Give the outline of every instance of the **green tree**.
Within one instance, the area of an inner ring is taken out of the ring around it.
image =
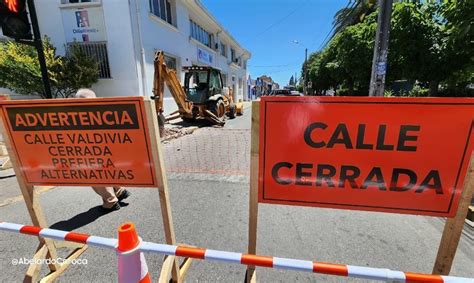
[[[325,91],[331,88],[336,89],[338,85],[342,82],[338,73],[338,67],[336,63],[334,63],[334,52],[329,52],[332,50],[329,48],[325,49],[325,50],[311,54],[308,60],[308,69],[309,79],[312,83],[312,89],[318,94],[325,94]]]
[[[346,28],[364,21],[365,17],[367,16],[376,10],[376,0],[349,0],[347,7],[343,8],[337,12],[334,17],[333,24],[333,36],[341,32]]]
[[[294,86],[295,85],[295,81],[294,76],[291,76],[290,81],[289,79],[289,84],[290,86]]]
[[[438,86],[443,86],[444,95],[464,95],[469,93],[466,86],[473,82],[474,66],[474,46],[465,42],[473,42],[473,32],[469,24],[469,15],[474,15],[474,6],[471,1],[447,0],[443,2],[435,1],[420,1],[400,2],[394,3],[392,18],[392,25],[388,58],[387,86],[396,80],[406,80],[419,85],[411,95],[438,95]],[[371,66],[376,26],[376,20],[377,12],[373,12],[358,23],[349,25],[335,35],[322,51],[312,54],[309,61],[310,78],[317,91],[323,91],[329,86],[347,90],[348,95],[362,94],[366,95],[370,78]]]
[[[359,94],[367,95],[369,86],[374,40],[376,27],[375,18],[375,14],[371,14],[360,23],[348,27],[334,38],[334,43],[333,52],[335,52],[334,58],[334,62],[340,69],[338,72],[342,75],[343,83],[348,89],[348,95],[354,95],[357,89]]]
[[[67,56],[57,56],[56,51],[47,38],[43,42],[47,68],[52,88],[54,98],[68,97],[75,93],[80,87],[89,87],[98,80],[98,64],[92,59],[88,57],[77,48],[70,49]],[[45,97],[40,68],[35,48],[30,46],[13,42],[0,43],[0,87],[6,88],[20,94],[33,95],[38,95],[45,99]]]
[[[442,32],[441,27],[435,20],[435,7],[430,4],[424,3],[397,3],[394,7],[393,11],[389,58],[389,81],[397,79],[406,79],[413,82],[418,81],[429,84],[431,89],[430,94],[436,95],[439,82],[446,77],[449,71],[446,53],[447,51],[443,40],[444,36]]]
[[[36,94],[45,97],[40,69],[36,51],[33,47],[13,42],[0,43],[0,86],[21,94]],[[56,80],[55,73],[51,72],[52,69],[57,69],[61,64],[62,59],[56,56],[54,49],[49,42],[50,41],[44,40],[43,45],[48,73],[52,84],[55,84]]]
[[[451,93],[457,93],[469,84],[474,82],[474,45],[471,43],[474,42],[474,30],[472,26],[474,11],[474,5],[473,1],[455,0],[447,0],[442,3],[439,12],[442,17],[445,21],[443,28],[446,38],[445,45],[447,53],[447,60],[451,66],[457,66],[448,76],[445,81],[447,87]]]
[[[63,59],[62,63],[57,71],[57,88],[58,96],[67,97],[72,95],[80,88],[89,88],[94,83],[98,82],[99,71],[99,67],[96,60],[86,55],[78,46],[73,44],[69,48],[67,55]]]
[[[309,77],[312,82],[313,88],[317,93],[324,93],[325,89],[342,87],[347,89],[347,95],[367,95],[370,78],[371,63],[375,33],[375,13],[364,19],[361,23],[347,27],[336,35],[329,43],[323,51],[311,54],[309,61]]]
[[[466,1],[455,1],[435,2],[429,1],[421,3],[398,3],[394,5],[389,58],[389,80],[400,79],[406,79],[413,82],[417,81],[422,84],[429,86],[428,96],[437,96],[439,85],[445,85],[453,95],[457,89],[464,88],[472,80],[473,68],[473,46],[465,42],[472,42],[473,38],[472,32],[466,25],[466,18],[469,12],[474,13],[473,4],[468,5]]]

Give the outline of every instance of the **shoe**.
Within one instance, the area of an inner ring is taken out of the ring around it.
[[[119,210],[121,207],[119,203],[120,202],[116,202],[112,207],[108,208],[107,208],[103,206],[101,206],[101,209],[106,212],[110,212]]]
[[[121,194],[118,196],[117,197],[119,202],[129,197],[132,194],[127,190],[123,190]]]

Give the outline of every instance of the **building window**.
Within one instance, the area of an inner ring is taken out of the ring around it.
[[[173,22],[174,16],[173,18],[174,12],[174,7],[171,2],[171,0],[151,0],[150,4],[151,4],[151,13],[172,25],[176,26],[174,20]]]
[[[177,59],[175,57],[169,56],[165,54],[164,56],[164,60],[167,67],[173,69],[173,70],[177,71]]]
[[[190,20],[190,29],[191,37],[205,45],[209,47],[211,49],[214,41],[214,35],[208,32],[203,28],[192,20]]]
[[[223,73],[221,73],[222,80],[223,82],[223,86],[226,87],[227,85],[227,78],[228,78],[227,74]]]
[[[247,69],[247,60],[245,60],[244,59],[243,64],[244,69]]]
[[[85,3],[98,3],[101,1],[99,0],[61,0],[61,4],[68,4]]]
[[[103,79],[107,79],[111,78],[111,74],[110,69],[107,48],[107,44],[104,42],[94,42],[82,43],[76,42],[74,43],[68,43],[68,49],[73,46],[77,46],[78,48],[88,56],[94,59],[98,62],[99,66],[99,78]]]
[[[221,42],[220,45],[220,47],[221,55],[227,58],[227,45],[225,45],[225,44]]]
[[[231,61],[235,63],[236,61],[236,54],[235,49],[231,48]]]

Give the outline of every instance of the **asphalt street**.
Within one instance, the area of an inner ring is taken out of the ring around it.
[[[262,204],[259,209],[258,254],[365,266],[389,268],[396,270],[431,273],[445,220],[439,218],[353,211]],[[220,174],[196,171],[192,173],[174,172],[168,173],[171,205],[176,237],[178,243],[214,249],[239,252],[245,252],[247,248],[248,218],[248,174],[219,172]],[[52,228],[77,231],[104,237],[116,237],[117,227],[124,222],[133,220],[143,240],[164,243],[163,227],[157,189],[131,188],[132,195],[121,210],[104,215],[99,212],[100,199],[90,188],[78,187],[61,187],[41,193],[41,203],[45,210],[46,217]],[[57,282],[117,282],[117,259],[114,251],[91,247],[81,256],[88,261],[86,265],[76,265],[69,268]],[[0,282],[20,282],[28,266],[11,264],[12,259],[31,258],[37,246],[37,238],[29,236],[0,232]],[[245,266],[195,260],[189,270],[187,282],[243,282]],[[260,282],[364,282],[366,281],[292,271],[258,268],[257,275]],[[474,231],[466,224],[451,272],[452,276],[474,277]],[[244,116],[228,121],[224,128],[200,128],[193,135],[210,131],[219,131],[224,135],[250,135],[250,108],[246,108]],[[0,206],[0,220],[16,223],[31,224],[25,205],[21,200]],[[153,281],[157,281],[163,256],[153,254],[145,254]],[[249,152],[236,152],[231,148],[223,148],[221,154],[249,155]],[[186,141],[185,136],[164,147],[164,151],[176,150],[175,143]],[[10,189],[20,191],[14,182],[9,182]],[[167,152],[171,157],[177,154]],[[61,250],[60,255],[64,256],[65,251]]]

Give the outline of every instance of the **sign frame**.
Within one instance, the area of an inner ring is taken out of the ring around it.
[[[15,130],[11,123],[13,117],[7,118],[9,111],[25,114],[20,109],[33,112],[40,113],[46,108],[51,107],[51,111],[55,108],[65,111],[64,108],[69,108],[81,110],[87,107],[92,108],[105,105],[108,109],[109,105],[121,106],[125,109],[126,106],[136,106],[136,116],[137,128],[130,128],[130,130],[142,130],[144,139],[142,141],[145,145],[146,153],[143,157],[148,158],[138,163],[149,164],[149,168],[141,168],[148,173],[145,177],[149,180],[148,181],[118,182],[113,181],[103,182],[99,182],[76,180],[67,181],[55,179],[48,181],[34,181],[39,177],[30,175],[35,175],[24,171],[26,184],[40,186],[114,186],[157,187],[157,177],[153,169],[153,161],[150,137],[144,109],[144,101],[133,98],[121,98],[112,100],[97,98],[93,99],[64,99],[32,101],[13,101],[10,103],[5,103],[2,109],[2,114],[5,118],[5,125],[9,136],[18,135],[26,135],[34,132],[36,136],[41,136],[46,140],[41,140],[39,144],[46,144],[50,147],[54,147],[54,140],[52,137],[62,130],[69,130],[82,131],[77,136],[83,135],[89,138],[88,134],[93,131],[110,130],[118,131],[111,126],[103,125],[98,125],[97,129],[86,128],[81,130],[80,128],[86,126],[74,126],[78,129],[69,129],[73,126],[60,126],[58,130],[52,129],[31,130],[23,129]],[[21,168],[26,168],[31,170],[30,165],[23,163],[27,157],[21,158],[24,153],[20,154],[19,149],[22,144],[15,144],[15,140],[11,139],[13,149],[18,162]],[[77,158],[85,158],[86,154],[80,156],[75,153],[72,157]],[[40,160],[34,160],[34,163],[41,163],[41,159],[36,156]],[[131,139],[135,140],[134,135],[130,133]],[[49,136],[51,140],[47,140],[44,136]],[[35,145],[37,144],[36,140],[31,142]],[[61,156],[58,149],[56,155]],[[28,154],[28,149],[22,150]],[[114,157],[114,164],[117,161],[116,157]],[[124,160],[118,160],[121,164]],[[109,143],[101,143],[106,144],[110,147]],[[124,126],[122,130],[127,130]],[[67,145],[63,141],[62,145]],[[109,104],[100,104],[105,102]],[[54,126],[45,126],[51,128]],[[112,152],[116,151],[112,148]],[[71,155],[66,156],[71,157]]]
[[[471,199],[474,194],[474,150],[470,155],[470,159],[462,187],[462,191],[454,217],[447,219],[444,227],[443,232],[432,273],[435,274],[448,275],[451,269],[454,258],[461,235]],[[249,200],[248,254],[256,255],[257,249],[258,213],[259,204],[260,152],[260,135],[261,131],[260,126],[260,121],[261,105],[266,102],[252,101],[251,138],[250,167]],[[248,266],[245,277],[246,282],[256,282],[256,266]]]
[[[72,99],[50,100],[32,100],[0,101],[1,113],[0,133],[4,136],[5,143],[13,168],[33,225],[44,228],[49,227],[45,218],[38,191],[45,187],[27,182],[25,173],[22,169],[16,149],[13,145],[7,123],[8,118],[4,116],[5,106],[12,105],[43,104],[42,105],[73,102],[88,103],[108,103],[120,101],[138,101],[143,107],[140,112],[143,118],[142,122],[145,128],[144,137],[148,140],[150,159],[154,176],[154,181],[152,185],[139,187],[154,188],[158,189],[161,212],[166,243],[172,245],[176,245],[176,241],[169,198],[168,185],[162,152],[157,115],[155,108],[154,101],[146,100],[141,97],[116,97],[112,98]],[[77,258],[87,249],[88,245],[57,241],[38,236],[39,244],[33,257],[35,259],[57,259],[57,248],[68,248],[72,250],[66,258],[71,260]],[[164,258],[159,281],[165,280],[167,283],[170,279],[174,282],[183,282],[192,260],[191,258],[185,258],[181,266],[175,256],[168,256]],[[68,267],[71,261],[66,260],[64,264],[48,264],[50,272],[44,278],[39,278],[41,265],[31,264],[25,274],[24,282],[51,282],[58,278]],[[123,184],[110,183],[97,185],[101,186],[116,185],[123,186]],[[81,184],[78,186],[89,186],[93,184]],[[132,183],[126,186],[138,187]]]
[[[449,123],[441,123],[442,117],[451,117],[448,113],[432,119],[420,119],[419,108],[429,107],[430,111],[442,111],[447,107],[458,105],[464,109],[457,118],[466,119],[466,109],[470,110],[474,108],[474,100],[453,102],[453,99],[360,98],[324,97],[313,99],[309,97],[270,97],[263,100],[262,119],[260,154],[260,166],[259,199],[259,203],[266,203],[335,208],[447,217],[453,217],[464,177],[461,173],[466,171],[469,164],[470,150],[474,148],[473,121],[462,120],[462,126],[454,127]],[[412,190],[418,192],[408,197],[397,188],[405,186],[403,181],[399,184],[397,173],[393,172],[396,179],[389,179],[391,171],[395,168],[415,175],[414,181],[410,179]],[[417,189],[427,175],[437,176],[439,183],[435,198],[425,189],[433,183],[433,176],[420,194]],[[304,110],[303,120],[297,119],[294,127],[288,125],[289,120],[280,115],[281,110],[290,113]],[[333,169],[331,180],[319,179],[313,171],[320,171],[319,162],[323,163],[323,170]],[[435,138],[441,129],[446,129],[446,136],[456,135],[453,142],[445,142]],[[432,151],[446,145],[446,148],[451,148],[457,153],[438,156]],[[292,135],[291,141],[269,142],[280,136],[282,131]],[[403,113],[405,123],[400,123],[398,117],[398,107],[406,107],[411,110]],[[434,169],[423,162],[435,156],[432,161],[441,160]],[[343,177],[355,172],[350,170],[357,170],[357,179],[352,179],[349,189],[347,185],[349,178]],[[307,157],[316,152],[320,159],[315,165]],[[350,121],[355,114],[374,112],[373,116],[369,115]],[[399,150],[403,127],[409,129],[404,132],[406,139]],[[368,165],[360,160],[373,160],[374,167]],[[392,147],[379,149],[379,139],[383,130],[381,146]],[[315,110],[318,114],[319,119],[310,116]],[[311,168],[298,169],[300,163]],[[385,112],[391,113],[394,118],[386,118]],[[404,167],[408,161],[413,167]],[[396,185],[393,193],[391,182]],[[287,151],[293,152],[290,154],[278,153]],[[271,127],[287,122],[280,127]],[[337,117],[330,114],[337,111]],[[342,179],[338,185],[338,176]],[[379,172],[377,176],[372,172]]]

